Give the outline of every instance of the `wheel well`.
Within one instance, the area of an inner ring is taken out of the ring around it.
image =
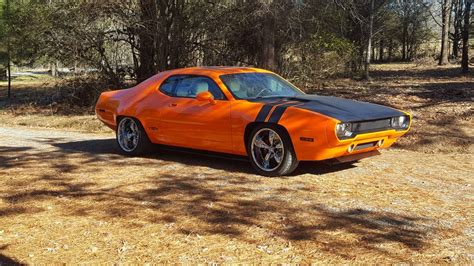
[[[143,123],[137,118],[132,116],[120,115],[116,117],[116,123],[118,127],[118,122],[119,124],[120,120],[126,117],[131,118],[138,121],[143,127]]]
[[[121,119],[125,118],[126,117],[131,118],[139,122],[140,126],[142,127],[146,134],[147,134],[146,130],[144,128],[143,124],[140,120],[140,119],[137,118],[132,116],[131,116],[120,115],[116,117],[116,127],[118,127],[118,125]]]
[[[115,120],[117,127],[118,125],[118,124],[122,118],[127,117],[125,116],[119,115],[121,116],[117,116],[116,118],[116,122]]]
[[[127,117],[131,118],[139,122],[139,127],[141,127],[144,133],[148,139],[149,141],[150,139],[150,137],[144,125],[141,120],[137,118],[132,116],[130,116],[120,115],[116,117],[116,127],[118,130],[118,125],[121,119]]]
[[[244,134],[244,140],[245,146],[247,149],[247,144],[250,137],[250,135],[254,128],[255,128],[260,125],[272,125],[277,127],[283,130],[287,135],[289,139],[292,146],[293,146],[292,140],[286,128],[278,124],[273,123],[257,122],[253,122],[251,123],[250,123],[246,126]]]

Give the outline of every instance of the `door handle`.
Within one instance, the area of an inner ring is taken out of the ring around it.
[[[177,105],[177,103],[173,103],[169,104],[169,107],[176,107]]]

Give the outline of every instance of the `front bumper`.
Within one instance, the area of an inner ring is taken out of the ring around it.
[[[366,151],[366,152],[349,155],[335,158],[327,160],[325,162],[331,165],[339,164],[344,163],[357,161],[362,159],[375,156],[380,155],[380,152],[377,150],[374,150],[370,151]]]
[[[392,146],[394,142],[408,131],[385,130],[385,131],[366,133],[357,135],[355,138],[346,140],[339,140],[329,141],[327,147],[321,147],[315,152],[313,151],[312,155],[307,158],[302,159],[305,160],[314,160],[318,161],[364,153]]]

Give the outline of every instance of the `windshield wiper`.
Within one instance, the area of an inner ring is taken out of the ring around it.
[[[253,98],[256,99],[267,98],[282,97],[291,97],[293,96],[281,95],[268,95],[266,96],[260,96]]]

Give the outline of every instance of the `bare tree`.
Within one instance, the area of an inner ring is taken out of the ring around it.
[[[364,78],[366,79],[370,79],[369,70],[371,62],[372,43],[373,39],[374,23],[374,19],[375,13],[374,15],[375,4],[375,0],[370,0],[369,19],[368,33],[367,42],[366,58],[365,62],[364,71]]]
[[[276,28],[275,21],[275,17],[272,11],[272,9],[274,2],[273,0],[262,1],[263,16],[262,20],[263,20],[262,24],[263,28],[262,37],[262,52],[260,65],[266,69],[275,70],[275,34]]]
[[[140,0],[141,27],[138,31],[139,44],[138,48],[140,63],[139,67],[137,71],[137,80],[142,81],[148,78],[154,74],[156,70],[154,62],[155,58],[155,48],[157,25],[157,6],[155,0]]]
[[[462,35],[463,44],[462,51],[462,60],[461,65],[462,73],[466,75],[469,71],[469,32],[470,24],[471,8],[473,1],[474,0],[466,0],[465,4],[464,15],[464,25]]]
[[[261,63],[262,67],[272,70],[275,70],[275,18],[271,15],[268,17],[264,18],[263,27],[263,42],[262,61]]]
[[[442,26],[441,47],[441,51],[438,65],[444,65],[448,63],[449,45],[449,32],[450,24],[451,12],[452,4],[451,0],[443,0],[442,7]]]
[[[7,67],[8,77],[7,75],[8,83],[8,87],[7,89],[8,99],[12,98],[11,97],[11,53],[11,49],[10,38],[11,37],[7,36]],[[6,0],[5,5],[5,16],[7,21],[7,25],[9,23],[10,1],[11,0]]]
[[[452,9],[452,14],[453,28],[454,30],[452,34],[451,32],[452,48],[452,54],[455,59],[458,58],[459,54],[459,49],[460,41],[462,38],[463,16],[463,8],[464,0],[453,0]]]
[[[376,18],[381,17],[383,9],[387,2],[387,0],[359,0],[343,1],[335,0],[335,3],[347,11],[354,21],[356,21],[360,28],[362,40],[359,42],[361,43],[360,50],[361,56],[363,60],[364,71],[363,76],[366,80],[370,78],[370,68],[372,53],[372,49],[374,34],[374,22]]]

